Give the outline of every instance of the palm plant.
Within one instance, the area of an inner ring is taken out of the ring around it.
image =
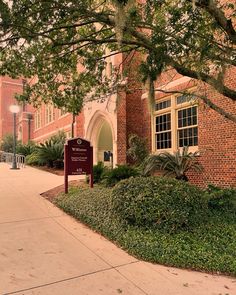
[[[40,146],[37,147],[37,154],[40,161],[46,164],[47,164],[47,166],[52,168],[54,166],[54,162],[58,162],[62,163],[63,162],[64,148],[64,144],[61,142],[56,142],[56,143],[52,140],[51,139],[42,144],[41,142]]]
[[[183,147],[183,149],[178,149],[178,151],[173,153],[174,154],[167,152],[163,152],[157,155],[151,155],[144,161],[143,168],[143,174],[148,175],[154,171],[159,170],[163,170],[165,176],[175,175],[175,179],[181,180],[188,181],[188,177],[187,177],[186,173],[191,169],[200,173],[203,169],[201,165],[197,160],[198,152],[189,152],[188,147]]]
[[[29,141],[27,144],[23,144],[21,143],[17,145],[16,150],[17,154],[21,154],[22,155],[27,156],[33,153],[36,149],[36,145],[33,141]]]

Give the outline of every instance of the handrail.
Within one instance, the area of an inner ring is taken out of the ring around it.
[[[14,155],[13,153],[3,152],[5,151],[0,151],[0,162],[4,162],[10,164],[12,164]],[[21,168],[25,167],[25,157],[24,155],[16,154],[16,160],[17,166],[18,168],[23,167]]]

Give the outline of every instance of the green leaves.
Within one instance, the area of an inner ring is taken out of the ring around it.
[[[75,113],[80,112],[86,100],[103,99],[109,94],[117,91],[118,86],[123,69],[122,64],[115,64],[114,74],[110,77],[105,75],[106,65],[109,55],[117,55],[123,52],[131,56],[137,52],[146,57],[140,67],[144,82],[149,81],[150,98],[154,98],[154,88],[153,83],[160,74],[171,66],[175,68],[179,73],[208,83],[220,92],[236,101],[236,92],[225,84],[224,79],[217,79],[223,76],[227,68],[235,65],[235,50],[231,37],[236,34],[233,26],[228,30],[222,30],[222,22],[217,17],[219,10],[224,17],[225,9],[232,9],[234,2],[230,3],[226,6],[217,6],[210,12],[208,5],[197,5],[194,9],[191,1],[175,0],[177,1],[150,0],[140,3],[133,0],[97,1],[54,0],[50,1],[20,0],[12,4],[0,0],[0,74],[14,77],[22,77],[29,78],[25,93],[18,99],[27,101],[36,105],[42,102],[52,102],[58,107],[64,107],[68,111]],[[231,24],[235,16],[232,12],[226,23]]]
[[[95,186],[95,189],[85,188],[72,188],[68,195],[62,195],[56,200],[56,204],[65,211],[87,225],[94,230],[102,234],[109,239],[132,255],[143,260],[166,265],[178,267],[218,273],[230,274],[235,276],[236,272],[236,246],[235,242],[236,236],[236,231],[235,214],[228,212],[223,213],[218,211],[210,213],[204,221],[198,216],[199,226],[187,229],[169,233],[156,227],[146,228],[142,226],[131,226],[117,216],[111,209],[111,189]],[[138,194],[144,196],[147,191],[140,192],[137,188]],[[176,205],[182,206],[180,203]],[[139,210],[143,209],[141,206]]]
[[[198,224],[199,218],[203,218],[206,213],[207,207],[207,202],[201,190],[184,182],[179,182],[173,179],[157,177],[150,177],[146,178],[138,177],[125,180],[116,185],[112,193],[112,202],[115,213],[130,224],[140,226],[146,226],[150,227],[155,226],[163,228],[167,231],[175,231],[181,229],[188,229]]]
[[[55,167],[56,168],[62,168],[63,166],[64,154],[64,146],[66,138],[65,134],[63,131],[59,131],[58,133],[53,136],[48,140],[44,143],[40,143],[40,145],[34,147],[31,154],[26,157],[26,160],[27,164],[32,165],[46,165],[51,168]]]
[[[151,155],[144,160],[143,167],[143,174],[148,175],[152,172],[159,170],[163,170],[165,175],[174,175],[177,179],[184,180],[188,180],[186,173],[191,169],[197,172],[202,172],[202,165],[198,162],[198,158],[199,152],[197,151],[193,153],[188,151],[188,147],[183,147],[182,150],[178,149],[178,151],[173,153],[163,152],[157,155]]]

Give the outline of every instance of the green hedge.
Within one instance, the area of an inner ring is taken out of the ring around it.
[[[220,272],[228,274],[236,275],[236,214],[231,211],[223,211],[212,209],[208,211],[208,214],[204,222],[200,222],[199,226],[191,228],[170,233],[157,227],[143,227],[131,225],[117,216],[111,208],[112,204],[111,194],[112,190],[104,187],[95,186],[95,189],[85,188],[73,188],[68,195],[62,195],[56,200],[56,204],[66,212],[88,225],[93,229],[99,232],[133,255],[143,260],[172,266],[212,272]]]
[[[207,211],[207,200],[201,190],[194,186],[184,182],[169,178],[161,177],[138,177],[122,181],[113,189],[112,200],[113,209],[117,215],[123,219],[128,221],[129,224],[141,226],[151,226],[155,225],[159,227],[164,228],[171,231],[190,227],[195,225],[202,221]]]
[[[209,185],[206,191],[206,196],[207,194],[209,208],[214,209],[220,210],[220,211],[224,210],[228,211],[228,210],[232,211],[236,211],[236,189],[230,188],[223,188],[217,187],[213,185]]]
[[[117,167],[113,169],[106,169],[102,175],[102,183],[105,184],[106,187],[112,187],[118,183],[120,181],[124,179],[127,179],[131,177],[135,177],[139,175],[139,173],[137,169],[131,166],[125,165],[118,165]]]

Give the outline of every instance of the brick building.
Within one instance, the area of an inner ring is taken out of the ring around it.
[[[110,151],[113,155],[113,165],[126,163],[127,140],[130,134],[136,133],[147,140],[150,152],[155,153],[162,151],[172,152],[188,144],[191,151],[199,150],[199,160],[204,168],[204,173],[189,173],[191,181],[202,186],[212,183],[221,186],[236,186],[236,125],[194,98],[190,99],[189,96],[170,94],[158,91],[156,93],[156,104],[154,108],[150,107],[147,93],[140,90],[139,79],[134,75],[136,66],[134,61],[128,79],[120,87],[119,92],[110,96],[103,102],[94,101],[86,103],[81,114],[75,117],[50,105],[44,105],[37,110],[28,105],[23,106],[18,118],[18,137],[24,142],[31,139],[37,142],[42,142],[60,130],[64,130],[70,139],[73,132],[75,137],[79,136],[91,141],[94,148],[94,162],[104,161],[104,151]],[[222,96],[205,84],[197,82],[187,77],[182,76],[170,70],[161,75],[156,83],[156,87],[164,91],[187,91],[193,94],[197,92],[206,95],[230,112],[236,115],[236,103]],[[7,104],[13,103],[13,94],[22,90],[22,81],[16,81],[6,78],[1,78],[0,117],[0,139],[4,133],[12,131],[12,121]],[[227,77],[227,83],[232,87],[236,86],[234,79],[235,70],[231,70]],[[121,56],[112,56],[108,62],[108,68],[121,62]],[[132,92],[128,89],[137,89]]]

